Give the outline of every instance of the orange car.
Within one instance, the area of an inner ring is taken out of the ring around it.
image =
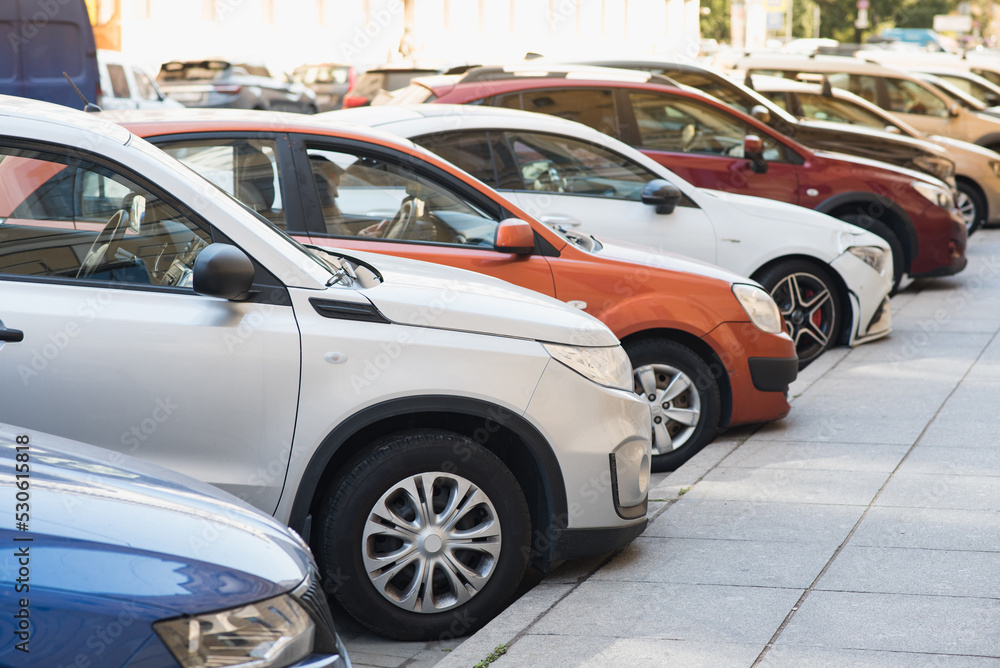
[[[409,257],[484,273],[553,296],[587,311],[607,324],[622,341],[635,369],[635,390],[649,401],[654,423],[653,469],[675,469],[728,426],[779,419],[788,414],[787,388],[798,372],[795,351],[774,301],[759,285],[713,266],[643,248],[553,229],[535,220],[474,177],[406,140],[361,127],[325,124],[295,115],[226,111],[154,113],[113,112],[102,114],[149,140],[237,198],[273,224],[306,243]],[[647,183],[644,201],[668,208],[678,205],[678,192],[662,182]]]

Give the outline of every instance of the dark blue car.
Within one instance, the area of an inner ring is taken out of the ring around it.
[[[186,477],[117,453],[0,424],[0,667],[69,668],[252,666],[256,668],[346,668],[351,665],[336,632],[307,547],[294,533],[234,497]]]

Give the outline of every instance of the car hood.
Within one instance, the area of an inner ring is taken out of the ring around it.
[[[383,279],[382,284],[362,291],[384,316],[395,323],[583,346],[618,346],[618,340],[606,326],[595,318],[557,300],[486,275],[431,263],[384,255],[337,249],[336,254],[356,259],[377,269]]]
[[[802,127],[826,132],[835,133],[844,141],[852,144],[876,142],[882,144],[908,148],[914,151],[920,151],[946,157],[946,152],[932,142],[925,140],[892,133],[879,129],[864,126],[802,118],[799,122]]]
[[[1000,155],[995,151],[973,143],[939,135],[932,135],[928,139],[946,148],[947,150],[964,152],[970,154],[975,154],[984,158],[995,160],[1000,159]]]
[[[14,509],[14,465],[17,435],[29,436],[30,531],[16,535],[30,537],[31,562],[35,572],[45,574],[30,587],[85,596],[127,600],[139,605],[185,614],[193,614],[269,598],[294,588],[307,577],[311,562],[306,548],[287,528],[225,492],[182,475],[119,453],[26,429],[0,424],[0,497],[8,508]],[[18,567],[12,558],[0,558],[0,581],[12,582]],[[0,520],[0,535],[15,530],[13,511]]]

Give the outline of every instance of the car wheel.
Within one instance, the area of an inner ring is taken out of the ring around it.
[[[497,456],[468,438],[444,431],[414,430],[387,436],[351,464],[321,504],[318,558],[330,593],[356,619],[378,633],[405,641],[464,635],[482,626],[506,606],[526,570],[531,526],[525,495],[509,470]]]
[[[967,233],[969,237],[985,223],[987,204],[976,186],[964,181],[958,181],[957,186],[958,194],[956,198],[956,205],[966,225]]]
[[[902,245],[897,236],[886,224],[870,216],[863,214],[852,214],[841,217],[843,221],[860,227],[878,236],[886,241],[890,248],[893,262],[893,295],[897,291],[905,270],[906,261]]]
[[[652,415],[652,470],[656,472],[674,470],[714,439],[718,429],[721,401],[717,379],[703,359],[686,346],[671,340],[648,338],[629,341],[623,344],[633,366],[636,393],[648,402]]]
[[[799,369],[803,368],[836,343],[840,332],[841,315],[841,303],[837,286],[827,270],[807,261],[791,260],[778,263],[759,274],[756,278],[772,296],[785,320],[787,330],[794,343],[799,362]]]

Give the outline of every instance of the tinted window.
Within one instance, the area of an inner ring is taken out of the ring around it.
[[[877,114],[847,101],[823,96],[817,93],[807,93],[799,92],[797,96],[800,104],[803,116],[810,119],[859,125],[882,129],[891,124]]]
[[[548,90],[526,91],[497,97],[493,105],[553,115],[578,122],[615,137],[619,137],[618,126],[616,120],[613,91],[608,89],[588,88],[578,89],[561,88]]]
[[[480,210],[449,190],[392,162],[364,155],[324,149],[314,146],[307,150],[318,200],[322,210],[327,233],[334,236],[352,236],[381,239],[467,245],[493,248],[498,221]]]
[[[886,81],[888,97],[888,110],[895,112],[924,115],[944,118],[949,115],[946,103],[935,95],[918,84],[909,80],[886,77]]]
[[[492,187],[497,187],[497,178],[487,131],[439,133],[418,138],[415,142],[454,164]]]
[[[761,93],[772,102],[788,112],[788,93],[777,91],[770,91]]]
[[[0,273],[55,278],[96,281],[114,284],[140,284],[190,288],[192,267],[199,252],[211,242],[210,236],[168,204],[124,176],[104,167],[78,158],[31,150],[0,148]]]
[[[992,83],[996,85],[1000,85],[1000,73],[989,70],[980,69],[976,68],[972,68],[972,72],[986,79]]]
[[[635,162],[603,147],[557,135],[525,132],[507,132],[507,141],[516,159],[526,189],[580,195],[590,195],[640,201],[643,186],[659,176]]]
[[[879,101],[877,80],[875,76],[843,73],[832,73],[827,75],[828,80],[833,87],[845,89],[861,97],[867,101],[881,106]]]
[[[729,105],[745,113],[749,113],[750,109],[753,105],[753,101],[746,97],[736,87],[717,80],[699,72],[673,71],[668,70],[663,73],[679,83],[693,87],[724,102]]]
[[[162,149],[194,170],[210,181],[235,197],[280,228],[287,229],[287,218],[284,204],[281,174],[275,141],[268,139],[212,139],[158,144]]]
[[[121,65],[113,64],[109,64],[107,68],[112,87],[113,96],[117,98],[124,98],[126,99],[130,97],[129,87],[125,71]]]

